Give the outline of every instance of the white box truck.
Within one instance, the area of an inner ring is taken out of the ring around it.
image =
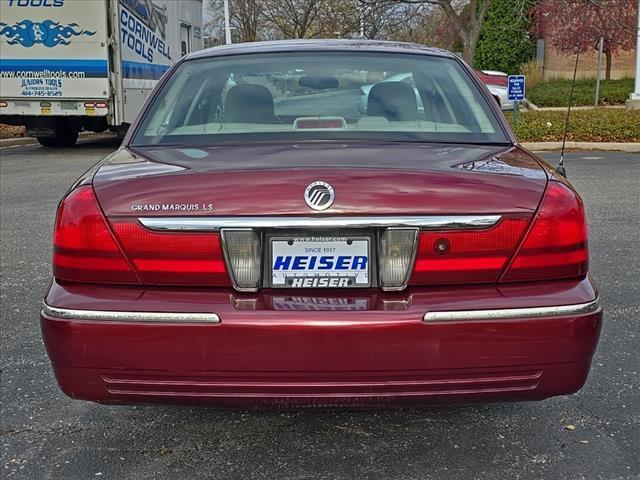
[[[83,130],[98,132],[109,130],[123,134],[164,72],[186,53],[202,48],[202,0],[0,0],[0,123],[25,126],[29,136],[35,136],[44,146],[69,146],[75,144],[79,132]]]

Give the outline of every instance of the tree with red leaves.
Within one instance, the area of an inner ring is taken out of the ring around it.
[[[635,27],[637,12],[637,0],[541,0],[533,10],[533,14],[538,32],[548,39],[560,51],[568,53],[585,52],[592,48],[598,49],[599,38],[603,36],[603,50],[606,60],[606,80],[611,79],[612,55],[621,49],[633,49],[635,42]]]

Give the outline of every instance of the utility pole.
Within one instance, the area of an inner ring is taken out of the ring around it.
[[[640,0],[638,0],[637,34],[636,53],[636,62],[635,85],[634,92],[631,93],[629,99],[626,104],[627,110],[636,110],[640,109]]]
[[[228,0],[224,0],[224,11],[225,33],[225,44],[229,45],[230,44],[232,43],[231,34],[230,24],[229,9],[229,5]]]
[[[597,73],[596,87],[595,100],[595,107],[597,108],[599,105],[599,98],[601,78],[601,68],[603,49],[604,37],[601,36],[599,40],[598,47]]]

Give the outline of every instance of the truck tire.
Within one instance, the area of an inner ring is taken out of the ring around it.
[[[77,141],[79,132],[78,128],[74,123],[65,118],[57,118],[55,122],[55,126],[54,130],[55,134],[53,137],[49,136],[45,137],[41,136],[36,137],[38,141],[42,146],[49,147],[55,147],[64,148],[73,146]]]
[[[37,139],[40,144],[41,145],[45,147],[52,147],[56,145],[55,142],[55,138],[51,137],[44,137],[38,136]]]
[[[79,132],[78,128],[74,124],[74,123],[65,118],[58,118],[56,124],[55,147],[70,147],[74,145],[77,141],[78,136]]]

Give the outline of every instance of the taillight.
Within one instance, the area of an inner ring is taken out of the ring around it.
[[[226,270],[220,235],[212,232],[159,232],[148,230],[135,220],[111,222],[117,238],[145,284],[166,285],[215,286],[230,286],[229,277]]]
[[[493,228],[481,230],[457,230],[430,232],[426,230],[420,234],[414,269],[410,281],[410,285],[423,285],[465,283],[483,283],[496,282],[518,245],[530,221],[530,217],[505,217]]]
[[[121,283],[136,284],[140,282],[119,248],[98,205],[91,186],[83,186],[74,190],[61,202],[57,216],[53,239],[53,274],[57,279],[70,281],[102,283]]]
[[[550,182],[537,215],[522,245],[504,275],[501,281],[506,282],[583,277],[588,271],[588,254],[587,227],[583,203],[576,193],[562,183]]]

